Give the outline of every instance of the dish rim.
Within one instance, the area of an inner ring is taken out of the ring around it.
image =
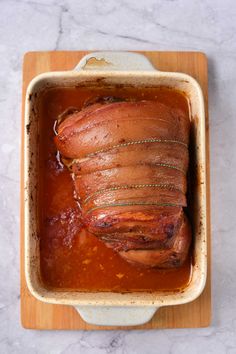
[[[202,164],[203,185],[201,186],[203,195],[205,196],[202,200],[202,207],[205,218],[203,219],[204,225],[205,235],[202,235],[201,262],[201,266],[200,279],[194,289],[190,293],[188,285],[182,292],[130,292],[125,294],[113,292],[106,292],[52,291],[45,288],[43,292],[35,283],[35,278],[32,273],[32,269],[35,265],[32,264],[32,249],[30,241],[31,237],[29,224],[30,216],[29,179],[30,158],[29,154],[30,136],[25,130],[24,139],[24,192],[25,202],[24,206],[25,212],[24,224],[25,230],[25,266],[26,282],[31,293],[39,300],[50,303],[74,305],[119,306],[162,306],[182,304],[192,301],[198,297],[204,289],[207,273],[207,221],[206,202],[206,190],[205,141],[205,120],[204,101],[202,91],[197,81],[189,75],[184,73],[152,71],[110,71],[102,72],[98,70],[76,72],[72,70],[70,71],[50,72],[41,74],[32,79],[27,88],[25,106],[25,127],[29,126],[31,119],[31,111],[33,103],[30,98],[40,85],[45,85],[45,81],[61,80],[61,81],[92,78],[94,79],[103,77],[111,79],[134,78],[142,79],[143,77],[155,79],[166,78],[173,80],[186,82],[192,86],[198,94],[201,125],[201,150],[203,159]],[[103,294],[102,299],[96,299],[96,294]],[[116,299],[110,300],[108,294],[112,294]],[[72,298],[63,297],[69,293]],[[129,299],[132,295],[135,299]],[[157,84],[156,87],[161,86]]]

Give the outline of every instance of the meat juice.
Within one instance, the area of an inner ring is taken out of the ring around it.
[[[113,96],[122,98],[156,100],[174,108],[179,108],[183,110],[189,115],[189,109],[188,102],[184,95],[179,92],[164,88],[147,88],[138,90],[133,88],[96,88],[76,87],[78,88],[58,88],[47,90],[42,96],[39,109],[40,133],[39,185],[40,207],[40,260],[42,280],[46,286],[57,290],[100,291],[113,291],[117,292],[138,291],[155,291],[159,290],[172,291],[179,291],[187,285],[191,278],[191,255],[182,267],[171,269],[149,269],[128,263],[116,253],[93,235],[88,233],[83,226],[79,208],[74,198],[74,185],[69,171],[62,163],[54,143],[55,123],[58,116],[69,107],[81,108],[85,102],[99,96]]]

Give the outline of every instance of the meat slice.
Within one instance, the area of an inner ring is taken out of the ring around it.
[[[150,266],[150,265],[154,266],[158,265],[159,268],[172,268],[180,266],[186,258],[188,253],[189,247],[191,240],[191,232],[188,220],[185,217],[177,233],[173,243],[171,246],[165,249],[160,248],[148,249],[142,249],[134,250],[136,249],[131,249],[125,252],[121,250],[120,254],[123,258],[130,262],[143,265]]]
[[[187,206],[186,196],[187,184],[186,176],[189,159],[188,149],[190,125],[189,118],[180,110],[175,110],[156,101],[122,102],[107,102],[95,103],[81,110],[68,111],[63,117],[63,121],[59,122],[55,139],[56,146],[70,168],[74,182],[76,194],[81,207],[84,223],[90,232],[94,234],[129,262],[150,267],[168,268],[180,266],[186,259],[191,241],[191,229],[183,208]]]

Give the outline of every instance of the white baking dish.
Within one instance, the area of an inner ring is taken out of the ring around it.
[[[162,72],[155,69],[146,57],[139,54],[120,52],[100,52],[87,55],[79,63],[74,70],[62,72],[51,72],[39,75],[32,80],[27,89],[25,108],[24,176],[25,196],[25,259],[26,279],[29,290],[39,300],[50,303],[75,306],[84,320],[90,323],[100,325],[138,325],[149,321],[159,307],[182,304],[192,301],[200,295],[205,285],[207,271],[206,184],[205,149],[205,125],[204,102],[201,88],[194,78],[182,73]],[[37,169],[37,159],[38,153],[37,136],[39,127],[38,122],[37,108],[39,93],[48,88],[60,86],[71,87],[82,84],[88,86],[99,82],[102,85],[113,85],[118,84],[142,87],[154,87],[165,86],[185,92],[189,99],[191,110],[191,117],[194,136],[194,157],[196,162],[194,174],[198,177],[194,192],[194,213],[193,217],[194,243],[194,262],[191,281],[187,287],[180,292],[138,292],[124,293],[102,292],[67,292],[49,290],[44,287],[40,275],[40,266],[37,209],[37,186],[38,182]]]

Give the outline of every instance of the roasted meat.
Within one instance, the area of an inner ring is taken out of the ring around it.
[[[190,124],[189,119],[181,110],[173,109],[156,101],[119,101],[104,100],[90,105],[80,110],[70,109],[59,119],[55,142],[65,164],[70,168],[74,182],[76,194],[82,211],[83,220],[89,232],[95,235],[117,252],[127,261],[149,267],[168,268],[180,266],[187,257],[191,240],[191,229],[183,208],[187,206],[186,196],[187,186],[186,176],[189,157],[188,148]]]

